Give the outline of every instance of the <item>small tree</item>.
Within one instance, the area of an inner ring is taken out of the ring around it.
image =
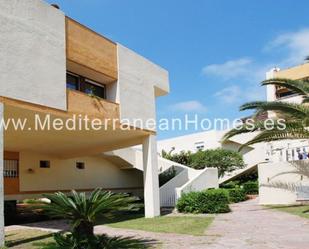
[[[231,172],[237,169],[243,168],[245,165],[241,154],[237,152],[224,149],[220,148],[216,149],[211,149],[203,151],[199,151],[192,155],[192,161],[190,166],[193,168],[198,169],[203,169],[207,167],[213,167],[218,168],[219,177],[223,177],[226,172]]]
[[[171,153],[174,151],[172,150],[168,152],[167,152],[164,150],[163,149],[161,154],[163,158],[173,161],[186,166],[190,166],[190,165],[192,161],[192,153],[189,151],[182,151],[179,153]]]

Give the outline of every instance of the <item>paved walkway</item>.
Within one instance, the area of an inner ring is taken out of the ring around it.
[[[107,233],[111,235],[133,236],[163,243],[158,248],[171,249],[309,249],[309,219],[306,219],[286,213],[268,209],[257,205],[257,200],[251,200],[249,201],[232,205],[233,212],[226,214],[222,214],[218,215],[213,223],[207,230],[204,236],[194,236],[164,233],[156,233],[132,230],[113,228],[105,226],[97,226],[94,230],[98,233]],[[66,226],[58,221],[53,223],[46,222],[42,223],[31,224],[31,228],[44,229],[55,231]],[[12,229],[29,228],[29,226],[12,226],[5,229]]]
[[[257,200],[250,200],[250,201],[234,204],[232,208],[234,212],[218,216],[215,221],[206,232],[206,235],[219,235],[218,239],[207,249],[221,249],[225,248],[232,249],[309,249],[309,219],[303,218],[283,212],[268,209],[264,207],[257,205]]]

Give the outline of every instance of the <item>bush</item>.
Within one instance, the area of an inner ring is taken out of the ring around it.
[[[230,211],[229,205],[229,201],[228,192],[222,189],[210,189],[205,191],[197,192],[191,192],[183,195],[178,201],[176,206],[179,212],[192,213],[225,213]]]
[[[218,168],[218,173],[220,178],[221,177],[226,173],[234,171],[234,170],[244,168],[245,165],[243,159],[242,155],[238,152],[233,151],[221,148],[216,148],[218,149],[210,149],[203,151],[199,151],[193,154],[192,157],[192,162],[189,166],[196,169],[203,169],[206,167],[211,167]]]
[[[175,168],[173,165],[172,167],[166,170],[160,174],[159,175],[159,187],[163,186],[163,185],[176,176],[177,173]]]
[[[192,153],[189,151],[182,151],[178,153],[173,153],[173,152],[175,148],[174,147],[171,151],[167,152],[164,150],[163,149],[161,154],[163,158],[176,162],[183,165],[189,166],[191,164],[192,160]]]
[[[246,194],[244,190],[238,187],[232,189],[228,189],[229,199],[230,202],[232,203],[236,203],[241,202],[247,200],[247,198]]]
[[[243,188],[246,194],[258,194],[259,190],[259,186],[257,181],[249,181],[243,184]]]
[[[224,183],[221,185],[220,186],[221,188],[228,189],[233,189],[239,187],[239,182],[237,181],[230,181],[226,183]]]

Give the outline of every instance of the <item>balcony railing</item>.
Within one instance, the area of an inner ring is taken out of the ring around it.
[[[84,93],[78,91],[72,90],[67,89],[67,104],[68,112],[76,114],[86,115],[91,118],[108,119],[119,119],[120,116],[119,111],[119,104],[115,103],[109,101],[98,97],[88,95]]]

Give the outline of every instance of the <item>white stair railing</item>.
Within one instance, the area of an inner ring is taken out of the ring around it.
[[[175,189],[183,185],[187,182],[189,181],[188,169],[183,168],[183,170],[173,178],[162,186],[160,188],[160,206],[163,207],[174,207],[176,202]]]

